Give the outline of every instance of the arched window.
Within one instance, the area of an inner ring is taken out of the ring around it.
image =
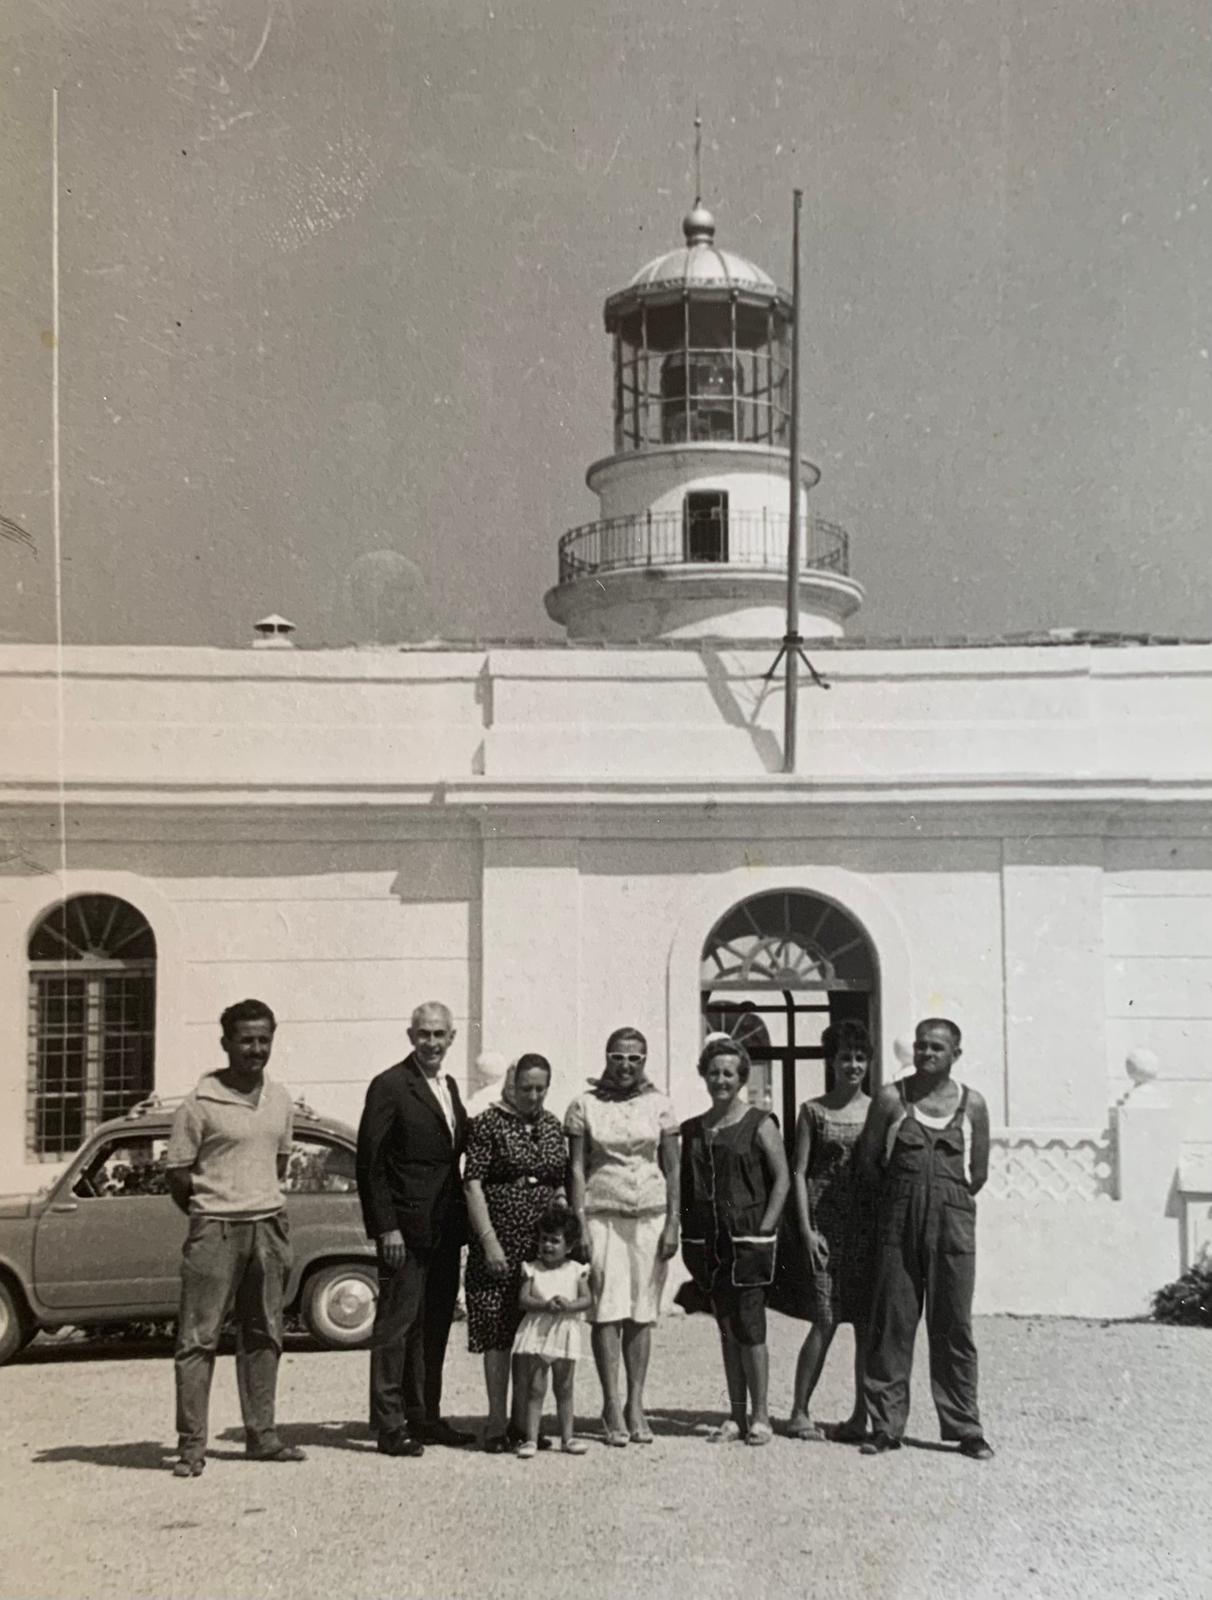
[[[156,949],[154,936],[145,918],[127,902],[104,894],[76,895],[52,908],[39,922],[29,941],[29,1085],[27,1101],[27,1142],[33,1155],[54,1160],[75,1150],[98,1123],[125,1113],[154,1088],[155,981]]]

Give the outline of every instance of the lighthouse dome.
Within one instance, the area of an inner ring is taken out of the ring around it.
[[[664,253],[645,264],[629,281],[627,289],[634,292],[690,288],[734,289],[772,296],[779,294],[774,280],[758,266],[737,253],[720,248],[715,242],[715,221],[712,213],[699,203],[683,219],[684,245]]]

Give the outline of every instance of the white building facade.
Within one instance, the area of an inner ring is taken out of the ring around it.
[[[800,694],[798,775],[781,773],[783,688],[765,679],[779,638],[788,459],[778,411],[787,302],[750,264],[718,252],[701,214],[691,213],[685,250],[650,266],[606,315],[616,334],[616,455],[590,470],[604,502],[602,522],[568,536],[548,609],[570,628],[568,645],[350,650],[0,647],[0,1187],[26,1190],[46,1181],[95,1122],[145,1093],[182,1094],[216,1059],[222,1007],[255,994],[279,1015],[275,1071],[319,1109],[355,1121],[368,1078],[404,1053],[412,1006],[442,998],[457,1018],[453,1071],[473,1090],[478,1053],[539,1050],[552,1060],[557,1112],[598,1068],[610,1028],[632,1022],[649,1036],[651,1073],[687,1116],[701,1105],[695,1062],[708,1026],[746,1036],[760,1065],[752,1087],[788,1125],[798,1101],[822,1088],[819,1033],[832,1016],[865,1016],[876,1036],[881,1080],[903,1071],[896,1048],[922,1015],[950,1015],[965,1032],[961,1074],[986,1096],[995,1127],[991,1179],[980,1203],[979,1310],[1135,1316],[1209,1237],[1212,1137],[1212,647],[1046,639],[1016,644],[853,647],[840,634],[863,592],[846,571],[844,534],[812,523],[800,593],[813,659],[832,687]]]

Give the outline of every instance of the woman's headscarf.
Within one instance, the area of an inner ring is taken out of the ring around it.
[[[522,1120],[522,1114],[516,1102],[516,1088],[517,1078],[520,1070],[542,1070],[546,1073],[548,1086],[551,1080],[551,1067],[546,1058],[538,1053],[525,1053],[510,1062],[502,1082],[500,1100],[496,1103],[499,1109]]]
[[[640,1070],[633,1084],[624,1087],[615,1083],[607,1070],[598,1078],[589,1078],[588,1083],[596,1098],[604,1101],[623,1102],[654,1091],[655,1087],[646,1077],[644,1069]],[[637,1041],[647,1053],[647,1039],[637,1028],[626,1027],[615,1030],[608,1038],[606,1049],[607,1056],[625,1041]]]
[[[501,1084],[500,1097],[496,1104],[498,1109],[515,1116],[520,1115],[516,1103],[515,1097],[517,1073],[517,1060],[513,1059],[509,1064]]]

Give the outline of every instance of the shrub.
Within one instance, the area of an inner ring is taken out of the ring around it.
[[[1212,1327],[1212,1258],[1206,1254],[1177,1280],[1156,1292],[1153,1301],[1153,1317],[1156,1321],[1173,1324]]]

